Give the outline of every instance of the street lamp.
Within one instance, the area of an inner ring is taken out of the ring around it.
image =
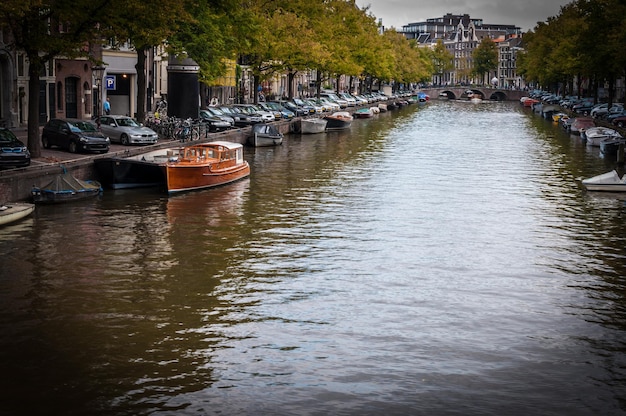
[[[98,125],[99,123],[99,119],[102,106],[101,105],[101,89],[103,76],[106,69],[103,65],[92,66],[92,73],[95,81],[96,89],[96,110],[95,114]]]

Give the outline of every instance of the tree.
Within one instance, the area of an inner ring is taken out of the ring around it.
[[[450,70],[454,69],[454,55],[446,49],[444,44],[442,40],[438,39],[434,47],[430,52],[430,58],[432,65],[433,70],[432,75],[439,78],[439,84],[443,83],[443,75]]]
[[[34,158],[41,157],[41,144],[39,138],[39,111],[40,75],[54,58],[62,56],[69,58],[86,57],[93,60],[88,43],[98,36],[100,21],[106,17],[111,4],[109,0],[3,0],[0,4],[0,26],[9,29],[11,41],[9,45],[12,49],[25,51],[29,64],[28,73],[29,77],[28,106],[28,148]]]
[[[485,74],[489,74],[490,71],[497,69],[498,61],[498,51],[495,43],[492,39],[484,37],[480,42],[478,46],[474,50],[472,55],[473,61],[473,68],[472,73],[480,77],[482,83],[484,83]]]
[[[101,24],[106,27],[106,33],[110,39],[114,39],[118,45],[129,42],[135,50],[137,55],[136,71],[137,75],[137,118],[142,122],[145,115],[147,94],[146,65],[147,53],[151,48],[163,44],[165,40],[174,35],[183,24],[192,20],[191,14],[186,10],[191,5],[175,0],[163,0],[159,2],[156,11],[153,3],[137,0],[111,0],[111,6],[116,12],[107,19],[101,19]]]

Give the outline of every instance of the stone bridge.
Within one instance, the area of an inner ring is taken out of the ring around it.
[[[520,98],[527,95],[527,91],[479,87],[439,87],[435,88],[423,88],[422,91],[429,95],[431,99],[436,99],[441,95],[445,95],[450,99],[468,99],[468,91],[470,91],[476,95],[480,95],[484,100],[505,101],[519,101]]]

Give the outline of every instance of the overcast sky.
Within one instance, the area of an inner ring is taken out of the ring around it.
[[[484,23],[499,24],[511,24],[519,26],[524,32],[533,29],[538,21],[545,21],[549,17],[558,15],[562,6],[572,2],[570,0],[355,0],[360,7],[370,6],[370,12],[378,18],[382,18],[383,24],[386,28],[394,27],[398,29],[409,23],[420,22],[430,18],[441,17],[448,13],[457,14],[469,14],[471,18],[477,18],[482,19]]]

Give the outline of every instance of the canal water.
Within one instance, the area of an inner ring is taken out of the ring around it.
[[[626,196],[586,193],[577,180],[611,170],[615,162],[515,103],[432,102],[422,107],[411,106],[354,122],[350,131],[288,137],[282,147],[246,149],[252,177],[221,188],[168,197],[157,189],[107,191],[98,199],[60,206],[41,206],[25,221],[0,229],[0,387],[3,415],[626,415]]]

